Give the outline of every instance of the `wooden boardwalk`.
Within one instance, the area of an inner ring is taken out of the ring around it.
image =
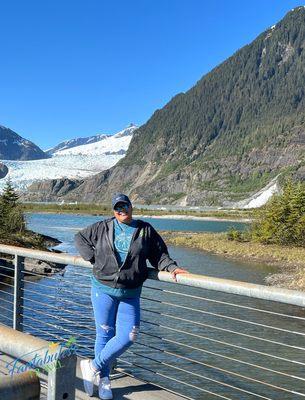
[[[111,385],[113,393],[113,399],[117,400],[181,400],[185,398],[165,390],[157,386],[126,375],[122,369],[118,368],[117,373],[111,376]],[[81,359],[79,356],[77,360],[76,383],[76,394],[75,399],[78,400],[89,400],[87,399],[99,400],[97,385],[95,389],[94,397],[90,397],[85,393],[79,365]],[[0,352],[0,377],[8,374],[7,368],[5,367],[7,363],[12,361],[12,358]],[[41,393],[40,400],[47,400],[47,381],[45,375],[41,374]]]

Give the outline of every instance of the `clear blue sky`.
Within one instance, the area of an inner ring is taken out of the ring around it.
[[[157,108],[161,108],[176,94],[187,90],[206,73],[279,20],[292,8],[303,4],[288,0],[255,0],[249,1],[227,0],[54,0],[12,0],[0,3],[1,22],[0,27],[0,83],[1,93],[0,124],[7,126],[45,149],[65,139],[102,133],[115,133],[130,123],[143,124]]]

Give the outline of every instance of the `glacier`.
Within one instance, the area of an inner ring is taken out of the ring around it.
[[[64,148],[54,152],[51,158],[25,161],[0,160],[8,167],[9,171],[5,178],[0,179],[0,192],[4,187],[6,182],[9,178],[14,187],[19,191],[26,191],[27,187],[35,181],[64,178],[77,179],[85,178],[112,167],[124,156],[129,146],[133,133],[138,127],[132,124],[130,126],[113,135],[97,135],[99,140],[93,143],[89,143],[69,148]]]

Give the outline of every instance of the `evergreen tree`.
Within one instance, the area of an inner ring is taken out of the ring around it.
[[[26,225],[24,216],[21,204],[19,202],[19,197],[14,188],[10,180],[8,180],[0,197],[0,236],[7,235],[17,233],[21,233],[25,231]]]
[[[284,186],[282,194],[274,195],[264,208],[258,211],[257,218],[251,227],[250,232],[252,239],[265,243],[272,243],[286,245],[290,245],[305,246],[305,184],[300,182],[294,184],[290,179]]]
[[[8,179],[4,188],[4,190],[1,196],[1,202],[7,206],[10,207],[14,207],[17,203],[19,199],[19,195],[16,192],[14,188],[10,179]]]

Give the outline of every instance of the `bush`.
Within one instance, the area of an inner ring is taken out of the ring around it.
[[[285,245],[305,246],[305,184],[300,182],[296,183],[289,181],[284,185],[282,194],[274,195],[264,207],[257,212],[257,217],[251,227],[250,232],[252,239],[264,243],[269,243]]]
[[[238,230],[235,228],[230,228],[228,232],[227,233],[227,239],[230,240],[238,241],[242,241],[242,232]]]
[[[243,231],[241,231],[233,227],[229,229],[227,233],[227,239],[232,241],[245,242],[249,241],[249,233],[247,230]]]

